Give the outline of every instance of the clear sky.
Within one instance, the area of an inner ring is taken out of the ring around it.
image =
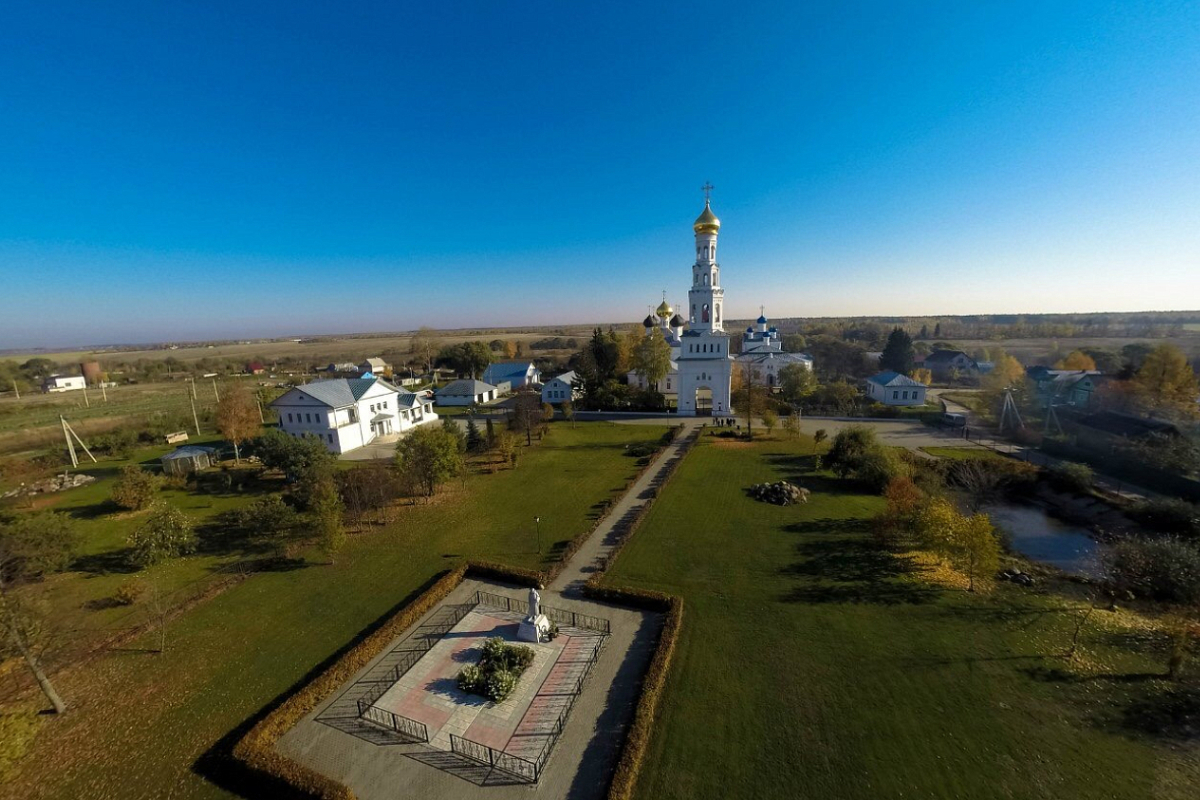
[[[446,2],[436,3],[59,2],[8,2],[0,12],[0,347],[410,329],[639,319],[665,288],[673,301],[684,299],[694,256],[690,224],[702,207],[701,183],[713,182],[729,316],[799,316],[1167,309],[1200,308],[1200,4],[1079,2],[681,3]]]

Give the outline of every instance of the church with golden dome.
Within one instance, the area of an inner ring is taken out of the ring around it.
[[[712,187],[706,185],[706,202],[703,210],[693,225],[696,255],[686,309],[672,309],[666,298],[644,321],[646,335],[663,335],[671,349],[671,369],[658,391],[676,398],[677,413],[684,417],[710,413],[714,416],[732,415],[731,398],[733,359],[730,350],[730,338],[723,327],[724,292],[720,285],[720,266],[717,260],[717,244],[721,223],[712,210],[708,193]],[[629,383],[645,388],[644,379],[630,372]]]

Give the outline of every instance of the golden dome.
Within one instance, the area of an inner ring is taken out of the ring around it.
[[[704,210],[696,220],[693,226],[695,233],[700,234],[715,234],[719,232],[720,224],[719,220],[711,210],[709,202],[706,199],[706,204]]]
[[[673,311],[672,307],[668,304],[665,298],[662,303],[657,307],[656,312],[657,316],[661,318],[666,319],[672,315]]]

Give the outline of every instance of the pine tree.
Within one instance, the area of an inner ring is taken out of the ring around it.
[[[884,370],[890,370],[906,376],[913,369],[915,356],[912,339],[903,329],[897,327],[890,334],[880,359],[880,368]]]
[[[935,324],[934,335],[935,339],[941,337],[941,326],[940,322]]]
[[[467,452],[472,453],[479,453],[484,447],[484,441],[473,418],[469,418],[467,426],[466,437],[466,444]]]

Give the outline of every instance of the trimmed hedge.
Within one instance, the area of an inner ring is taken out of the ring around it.
[[[251,769],[285,782],[295,788],[322,800],[355,800],[355,795],[349,788],[279,753],[274,747],[282,736],[375,657],[394,639],[415,623],[462,582],[471,565],[465,564],[441,577],[428,589],[348,652],[321,675],[303,687],[253,727],[234,747],[233,756]]]

